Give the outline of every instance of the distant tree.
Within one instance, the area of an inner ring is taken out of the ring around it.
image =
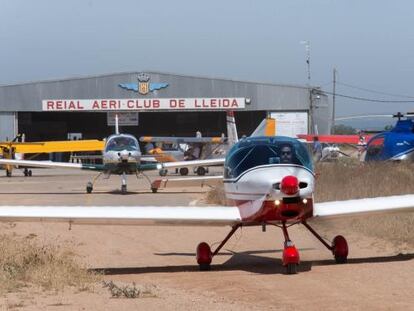
[[[353,127],[342,124],[337,124],[339,125],[335,125],[333,129],[333,134],[345,135],[348,134],[356,134],[357,132],[358,131],[354,128]]]

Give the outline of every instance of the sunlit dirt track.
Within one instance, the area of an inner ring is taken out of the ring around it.
[[[330,253],[301,226],[290,228],[291,237],[300,251],[301,263],[298,275],[285,275],[280,259],[283,246],[283,238],[280,228],[268,227],[266,232],[262,232],[260,227],[243,228],[227,244],[221,254],[213,259],[212,271],[199,273],[195,258],[195,248],[199,242],[204,241],[213,244],[219,242],[230,229],[226,227],[160,227],[74,226],[69,230],[69,224],[41,224],[35,223],[1,224],[2,232],[8,234],[15,233],[20,236],[35,235],[39,243],[66,244],[71,246],[78,256],[79,260],[89,268],[104,273],[103,280],[111,280],[118,284],[150,284],[156,286],[157,294],[155,298],[124,299],[112,299],[108,290],[97,283],[93,292],[79,292],[69,288],[62,292],[45,292],[31,287],[0,297],[0,309],[37,310],[41,308],[47,310],[129,310],[133,309],[158,310],[162,308],[166,310],[411,310],[414,302],[414,250],[407,245],[393,244],[389,240],[365,236],[350,225],[356,220],[350,218],[345,220],[325,221],[319,220],[312,223],[329,241],[337,234],[345,234],[350,245],[349,264],[336,265]],[[124,195],[119,194],[120,180],[116,177],[99,182],[91,195],[85,194],[85,185],[92,175],[88,173],[75,173],[58,170],[34,170],[34,176],[29,178],[19,177],[0,177],[0,196],[2,204],[87,205],[188,205],[203,197],[205,190],[185,189],[185,193],[169,192],[151,193],[145,180],[130,177],[128,187],[130,194]]]

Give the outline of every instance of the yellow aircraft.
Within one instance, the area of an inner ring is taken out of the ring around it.
[[[0,158],[9,159],[19,159],[21,154],[38,154],[43,153],[66,152],[74,152],[97,151],[102,151],[104,147],[104,141],[96,140],[51,141],[37,142],[19,142],[15,140],[11,141],[6,141],[0,142]],[[6,171],[6,176],[11,177],[12,175],[13,165],[2,165]],[[24,176],[31,176],[32,172],[26,167],[24,170]]]

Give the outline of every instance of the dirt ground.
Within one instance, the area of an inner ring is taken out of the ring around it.
[[[23,236],[32,235],[41,244],[71,245],[81,263],[99,272],[104,271],[103,280],[123,285],[151,286],[155,297],[130,299],[122,298],[112,298],[110,292],[99,283],[94,285],[93,290],[81,291],[71,288],[56,292],[46,292],[38,288],[30,287],[0,296],[0,310],[182,310],[412,310],[414,303],[414,249],[381,238],[369,237],[357,231],[351,224],[356,219],[348,218],[339,220],[312,221],[313,226],[325,237],[330,240],[337,234],[345,235],[350,246],[349,264],[338,265],[334,263],[331,253],[302,226],[293,226],[290,230],[291,237],[300,251],[301,262],[298,275],[286,275],[281,263],[283,236],[280,228],[268,227],[265,233],[258,227],[244,228],[233,236],[220,255],[213,259],[212,271],[200,272],[196,264],[195,249],[199,242],[205,241],[211,244],[219,243],[229,230],[229,227],[172,227],[72,226],[71,231],[68,224],[24,223],[0,223],[1,233]],[[34,169],[34,176],[29,178],[21,177],[21,173],[15,172],[16,177],[6,179],[0,170],[0,199],[2,205],[37,204],[50,205],[92,205],[190,205],[203,196],[205,190],[184,188],[182,193],[168,191],[152,194],[145,181],[130,177],[128,187],[131,193],[124,195],[119,194],[120,179],[116,177],[98,182],[92,195],[85,194],[85,183],[92,177],[91,173]]]

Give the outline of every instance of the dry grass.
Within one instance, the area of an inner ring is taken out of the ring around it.
[[[225,198],[224,187],[221,185],[222,186],[214,187],[209,191],[206,194],[204,199],[202,200],[209,204],[224,205],[225,203]]]
[[[148,284],[141,286],[137,287],[135,283],[123,285],[118,285],[111,281],[107,282],[103,281],[103,287],[108,289],[111,294],[112,298],[153,298],[158,297],[157,290],[156,286]]]
[[[318,202],[353,199],[414,193],[414,163],[394,163],[388,162],[370,163],[366,163],[354,161],[342,161],[337,163],[319,163],[316,168],[316,172],[317,176],[315,194],[315,201]]]
[[[23,238],[19,238],[3,234],[0,238],[0,292],[7,292],[14,291],[20,288],[28,285],[39,286],[45,290],[60,290],[67,286],[72,286],[79,290],[87,290],[92,283],[98,281],[98,276],[88,271],[79,265],[74,259],[73,253],[66,247],[42,246],[37,245],[33,239]]]

